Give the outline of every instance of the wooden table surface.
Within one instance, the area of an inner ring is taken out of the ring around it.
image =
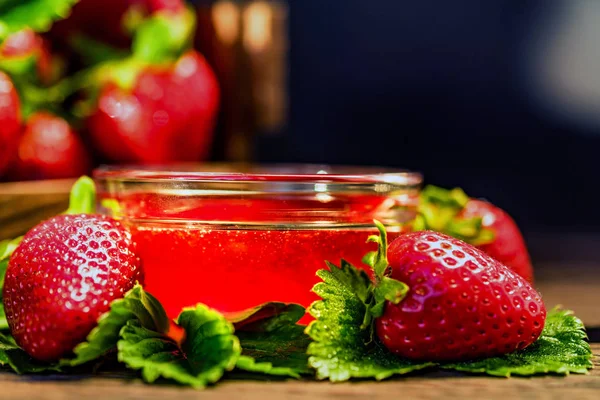
[[[340,383],[296,381],[276,382],[224,381],[215,386],[202,391],[166,385],[145,385],[138,381],[126,381],[107,378],[98,378],[75,381],[60,381],[49,379],[44,380],[23,378],[10,374],[0,374],[0,398],[4,400],[46,399],[48,400],[92,398],[97,399],[163,400],[170,399],[185,400],[192,399],[215,400],[228,399],[262,400],[379,399],[499,399],[505,400],[526,399],[581,399],[600,400],[600,344],[593,344],[596,368],[588,375],[571,375],[566,377],[504,378],[473,377],[448,373],[434,373],[424,376],[403,377],[381,382],[362,382]]]
[[[433,372],[428,374],[397,378],[377,383],[368,381],[332,384],[327,382],[295,381],[282,382],[224,381],[204,391],[198,391],[171,385],[146,385],[136,379],[119,379],[112,377],[77,378],[60,376],[22,377],[9,373],[0,373],[0,400],[25,399],[46,399],[50,400],[91,398],[156,400],[175,399],[218,399],[241,398],[245,400],[298,399],[308,399],[313,400],[334,398],[345,399],[398,399],[463,399],[467,398],[506,399],[600,399],[600,260],[584,261],[575,259],[561,262],[545,262],[536,264],[537,287],[548,306],[559,304],[574,311],[588,327],[595,357],[594,363],[596,368],[587,375],[549,376],[530,378],[491,378],[483,376],[468,376],[445,372]],[[22,234],[27,228],[65,208],[70,181],[21,184],[0,184],[0,239]]]

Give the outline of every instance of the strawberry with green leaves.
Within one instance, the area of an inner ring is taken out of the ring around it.
[[[583,323],[566,312],[553,309],[546,317],[545,307],[539,295],[526,280],[473,246],[438,232],[418,232],[401,235],[388,248],[384,226],[377,223],[381,235],[368,238],[378,244],[378,251],[367,255],[363,261],[373,268],[374,281],[363,271],[342,260],[340,266],[329,264],[329,269],[317,272],[322,281],[312,290],[322,298],[309,307],[310,314],[316,318],[305,330],[313,340],[308,349],[309,365],[316,369],[318,378],[339,381],[355,378],[374,378],[380,380],[391,376],[434,367],[503,376],[553,372],[560,373],[585,373],[591,366],[589,345],[584,341]]]
[[[7,320],[12,334],[18,344],[34,358],[44,361],[55,361],[70,354],[76,345],[82,342],[96,325],[98,317],[108,311],[112,301],[122,297],[142,278],[141,262],[135,254],[131,236],[120,223],[104,216],[94,215],[61,215],[43,222],[28,232],[12,255],[6,273],[3,296]]]
[[[5,97],[0,110],[0,174],[4,179],[15,180],[48,179],[74,177],[86,173],[91,167],[90,156],[82,141],[66,119],[69,114],[64,112],[63,102],[70,92],[64,89],[65,85],[59,84],[52,86],[59,77],[61,70],[59,61],[51,54],[48,40],[42,36],[56,20],[66,17],[75,0],[58,0],[50,2],[26,1],[8,3],[0,8],[0,69],[7,75],[2,77],[4,89],[1,95]]]
[[[97,107],[87,120],[87,125],[96,149],[107,158],[114,161],[127,162],[162,163],[172,161],[197,161],[207,158],[212,138],[212,133],[219,102],[219,87],[215,76],[205,59],[195,51],[191,50],[183,55],[172,64],[165,67],[148,65],[140,71],[131,88],[124,88],[115,83],[107,83],[101,91],[97,101]]]
[[[51,98],[50,93],[43,85],[54,79],[49,50],[44,40],[31,29],[26,28],[8,36],[0,46],[0,67],[6,70],[9,74],[1,73],[2,87],[1,96],[5,99],[0,106],[0,143],[2,143],[0,159],[0,174],[14,180],[49,179],[74,177],[87,173],[91,166],[90,157],[82,141],[66,120],[47,109],[57,109]]]
[[[86,126],[94,146],[106,160],[121,162],[162,163],[174,161],[197,161],[207,159],[212,140],[212,136],[220,99],[220,90],[215,74],[203,56],[191,48],[193,34],[195,29],[195,13],[177,1],[153,1],[146,4],[151,14],[144,17],[134,26],[131,54],[123,58],[106,61],[95,66],[95,74],[88,80],[94,82],[88,101],[84,103]]]
[[[135,252],[135,246],[130,234],[119,222],[105,216],[92,214],[81,214],[80,211],[91,211],[95,205],[93,199],[85,199],[80,203],[86,207],[71,208],[67,214],[57,216],[41,223],[29,231],[22,239],[10,257],[4,281],[3,298],[7,321],[16,343],[35,359],[46,361],[55,361],[70,354],[76,345],[82,342],[96,325],[98,317],[109,310],[112,301],[121,298],[143,277],[141,263]],[[78,184],[93,186],[86,179]]]
[[[73,39],[91,60],[90,67],[47,87],[49,56],[39,32],[47,31],[54,21],[68,16],[74,0],[56,0],[50,4],[16,3],[0,9],[0,20],[6,23],[5,30],[0,29],[0,68],[9,72],[19,94],[26,126],[18,151],[19,156],[12,166],[10,179],[45,179],[76,176],[87,172],[91,160],[77,136],[58,116],[63,117],[75,126],[85,126],[90,141],[105,160],[127,162],[160,163],[172,161],[198,161],[208,158],[220,95],[216,77],[204,58],[192,49],[192,40],[195,28],[195,13],[180,0],[150,0],[128,1],[120,16],[131,34],[131,51],[124,51],[75,35]],[[72,19],[76,22],[78,13],[91,1],[84,1],[76,8]],[[102,4],[102,11],[112,8]]]
[[[514,220],[506,212],[489,202],[470,198],[459,188],[449,190],[427,185],[422,192],[419,208],[419,215],[415,224],[415,230],[432,230],[445,233],[462,240],[479,248],[493,258],[507,266],[530,282],[533,282],[533,270],[528,251],[523,236]]]

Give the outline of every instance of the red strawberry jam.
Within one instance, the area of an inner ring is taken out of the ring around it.
[[[223,312],[235,312],[269,301],[293,302],[307,306],[317,298],[310,290],[318,281],[315,272],[325,266],[324,260],[338,261],[342,257],[359,267],[361,259],[366,252],[377,249],[372,243],[365,243],[369,234],[376,232],[362,229],[288,230],[215,229],[157,228],[139,227],[134,230],[133,239],[138,243],[139,255],[144,262],[146,289],[161,300],[170,316],[176,317],[183,307],[202,302]],[[391,233],[390,239],[396,237]]]
[[[224,312],[235,312],[270,301],[293,302],[307,306],[317,297],[310,290],[318,281],[315,272],[325,266],[325,259],[337,263],[342,257],[356,265],[365,267],[361,261],[364,254],[377,248],[373,243],[366,243],[367,237],[377,232],[372,223],[374,218],[390,223],[389,234],[391,240],[407,229],[407,222],[413,217],[418,193],[418,184],[409,191],[399,191],[397,185],[393,184],[370,191],[344,187],[344,193],[338,193],[335,184],[326,186],[313,183],[306,186],[318,192],[304,190],[302,179],[288,183],[283,192],[279,181],[273,183],[279,191],[268,194],[262,181],[261,191],[248,190],[248,183],[241,183],[236,175],[234,184],[225,178],[215,187],[216,195],[203,182],[202,191],[192,190],[179,182],[171,184],[178,189],[151,193],[138,190],[128,193],[123,190],[123,182],[113,185],[111,179],[100,179],[100,197],[119,201],[118,215],[130,226],[145,272],[145,288],[160,300],[171,317],[176,317],[183,308],[200,302]],[[268,181],[282,178],[260,177]],[[373,189],[375,184],[371,181],[368,187]],[[136,182],[144,181],[145,176]]]

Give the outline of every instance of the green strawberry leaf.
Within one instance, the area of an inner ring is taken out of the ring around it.
[[[235,330],[243,329],[246,325],[250,325],[256,322],[262,322],[271,320],[278,321],[284,318],[288,321],[296,322],[304,315],[305,309],[301,306],[294,304],[290,304],[278,302],[270,302],[237,312],[229,312],[224,314],[227,320],[234,324]]]
[[[422,200],[435,205],[442,205],[460,210],[467,204],[470,199],[468,195],[460,188],[455,188],[451,190],[438,187],[432,185],[428,185],[422,190],[421,195]]]
[[[141,370],[143,379],[147,382],[153,382],[160,378],[170,379],[176,382],[198,388],[204,387],[219,380],[225,372],[233,369],[238,361],[241,351],[239,341],[235,335],[233,325],[217,312],[200,304],[194,308],[184,310],[178,318],[178,324],[185,330],[185,338],[180,347],[175,341],[164,335],[144,327],[136,320],[129,321],[121,331],[121,338],[118,343],[118,359],[130,368]]]
[[[383,277],[380,281],[374,288],[373,294],[375,300],[374,304],[370,304],[369,311],[374,318],[380,317],[383,313],[384,307],[386,302],[390,302],[397,305],[406,295],[409,289],[407,285],[401,282],[388,277]]]
[[[377,243],[379,249],[375,252],[369,252],[362,260],[373,269],[376,282],[372,290],[373,298],[367,304],[368,313],[375,318],[380,317],[383,313],[386,300],[396,305],[405,297],[409,289],[405,283],[398,281],[387,276],[390,272],[387,257],[387,249],[388,245],[387,238],[387,233],[384,225],[380,222],[376,220],[374,222],[379,232],[379,235],[373,235],[369,236],[367,241]]]
[[[67,214],[91,214],[96,212],[96,190],[94,181],[89,176],[82,176],[73,185],[70,193],[69,208],[64,212]]]
[[[122,212],[122,208],[118,200],[114,199],[102,199],[100,206],[107,214],[112,216],[113,217],[118,217]]]
[[[300,378],[300,374],[293,368],[285,367],[276,367],[270,362],[258,362],[253,356],[241,355],[236,363],[236,370],[239,370],[271,376],[280,376],[285,377]],[[310,373],[308,367],[306,373]]]
[[[22,236],[16,237],[18,238],[0,241],[0,331],[8,329],[8,325],[2,300],[2,291],[4,284],[4,280],[10,257],[17,247],[23,238]]]
[[[235,318],[230,318],[234,324],[242,349],[242,357],[237,361],[236,368],[251,372],[257,372],[269,375],[287,376],[297,378],[302,374],[310,374],[311,370],[308,366],[308,358],[306,352],[310,339],[304,332],[305,326],[296,324],[305,314],[305,308],[296,304],[274,303],[268,303],[253,309],[249,310],[242,315]]]
[[[13,239],[7,239],[0,242],[0,261],[7,261],[16,249],[24,237],[20,236]],[[0,287],[2,287],[4,282],[4,274],[6,270],[6,266],[2,267],[0,265]]]
[[[15,343],[13,338],[8,335],[4,335],[0,333],[0,366],[12,368],[11,369],[18,374],[37,373],[52,371],[61,371],[60,365],[43,363],[33,359]]]
[[[429,367],[435,364],[426,362],[414,362],[400,358],[388,352],[378,342],[371,339],[371,331],[362,327],[366,311],[364,302],[359,299],[348,286],[338,280],[334,274],[326,270],[321,270],[316,273],[324,281],[317,284],[312,290],[323,299],[312,304],[309,309],[309,313],[316,318],[307,328],[306,332],[314,341],[308,346],[309,365],[316,370],[317,378],[333,381],[343,381],[353,378],[374,378],[378,380],[384,379],[394,375],[403,374]]]
[[[458,216],[470,199],[468,195],[460,188],[456,188],[449,190],[431,185],[427,185],[421,192],[417,218],[413,221],[413,231],[431,230],[441,232],[457,238],[473,245],[480,245],[490,243],[495,240],[495,235],[493,231],[482,227],[482,218],[478,217],[465,219]]]
[[[22,0],[20,1],[8,1],[0,4],[0,40],[4,39],[11,34],[26,28],[29,28],[37,32],[47,32],[55,21],[68,17],[72,7],[79,0]]]
[[[348,288],[356,297],[362,301],[365,307],[365,314],[361,328],[372,330],[372,320],[382,315],[386,301],[390,301],[397,305],[405,297],[409,286],[387,276],[390,272],[387,257],[387,249],[388,245],[386,229],[382,223],[375,219],[374,223],[380,234],[368,236],[367,242],[377,243],[378,247],[377,251],[367,253],[363,258],[363,262],[372,268],[375,282],[373,283],[366,272],[358,269],[346,261],[342,259],[339,267],[327,261],[330,272],[336,280]]]
[[[384,276],[376,287],[375,286],[374,292],[376,300],[381,301],[385,300],[390,302],[394,304],[398,304],[405,296],[408,291],[408,286],[402,282],[388,277]]]
[[[155,13],[137,25],[135,30],[132,47],[134,57],[139,60],[151,63],[162,63],[176,60],[184,52],[191,47],[193,35],[195,31],[196,23],[195,13],[190,9],[186,8],[184,11],[176,13],[164,12]]]
[[[335,279],[349,289],[353,293],[364,303],[368,303],[372,290],[372,283],[368,275],[364,270],[360,270],[356,268],[351,264],[345,260],[342,259],[339,267],[332,263],[325,261]]]
[[[531,375],[552,373],[566,375],[570,373],[586,374],[593,366],[592,361],[592,352],[586,340],[587,336],[582,321],[573,315],[571,311],[555,309],[548,313],[543,331],[538,340],[523,350],[502,356],[489,358],[477,361],[455,363],[442,365],[442,368],[474,373],[483,373],[494,376],[508,377],[512,375],[527,376]]]
[[[143,327],[161,334],[166,334],[169,329],[169,320],[161,304],[150,294],[144,291],[138,283],[134,288],[129,291],[122,299],[118,299],[112,302],[110,310],[99,318],[98,324],[89,334],[86,341],[75,347],[74,351],[75,357],[71,359],[60,360],[62,366],[74,366],[83,364],[97,359],[116,348],[121,329],[130,321],[136,321]]]
[[[4,307],[0,298],[0,331],[7,330],[9,327],[5,312]]]

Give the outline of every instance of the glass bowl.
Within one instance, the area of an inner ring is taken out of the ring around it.
[[[422,179],[419,173],[362,167],[332,167],[316,165],[284,165],[258,166],[223,164],[187,165],[165,167],[101,167],[94,172],[102,212],[119,219],[130,228],[145,270],[145,288],[160,300],[171,317],[176,317],[183,308],[201,302],[222,312],[237,312],[269,301],[292,302],[308,306],[316,297],[310,290],[317,281],[316,270],[326,267],[325,260],[338,263],[342,257],[357,266],[364,267],[361,260],[365,253],[376,248],[375,244],[366,242],[368,236],[376,232],[372,220],[377,219],[386,225],[390,240],[409,229],[415,216]]]

